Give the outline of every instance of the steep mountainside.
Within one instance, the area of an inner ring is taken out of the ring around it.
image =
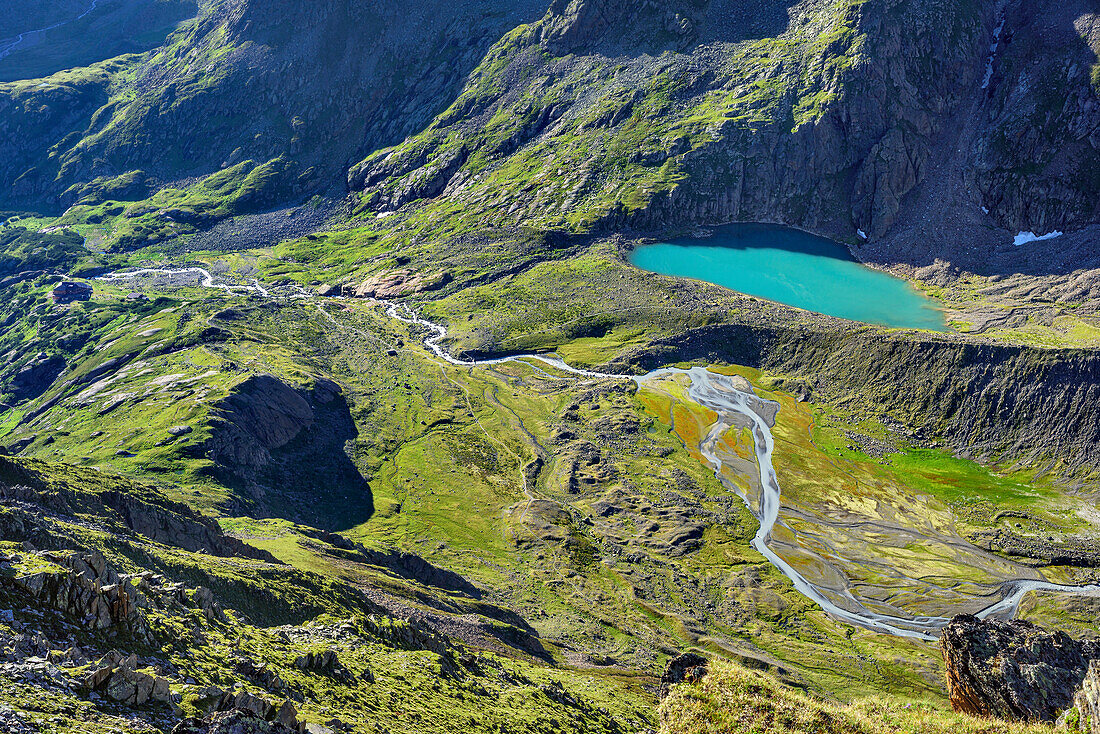
[[[348,162],[379,146],[400,140],[436,113],[493,41],[531,12],[530,3],[418,3],[411,12],[401,3],[283,2],[277,6],[237,0],[204,3],[200,16],[151,57],[131,59],[125,69],[106,75],[73,73],[30,88],[8,87],[4,96],[27,111],[24,119],[3,116],[12,129],[5,147],[3,181],[19,183],[11,193],[21,202],[54,198],[72,184],[139,170],[163,180],[210,173],[250,157],[263,161],[284,156],[293,162],[287,180],[305,176],[300,185],[322,190],[340,186],[339,175]]]
[[[161,45],[169,33],[181,22],[194,16],[197,10],[195,0],[61,0],[57,2],[41,3],[6,0],[0,6],[0,37],[0,81],[37,78],[69,68],[91,64],[120,54],[143,52]]]
[[[638,4],[579,0],[555,4],[540,22],[514,31],[489,54],[455,104],[425,131],[393,150],[381,151],[352,169],[349,184],[366,190],[365,204],[380,211],[436,196],[448,213],[457,205],[502,224],[529,223],[551,228],[660,230],[668,226],[747,220],[780,221],[822,231],[858,244],[857,229],[885,242],[877,248],[884,258],[900,257],[923,265],[942,255],[970,268],[983,262],[969,242],[956,243],[955,212],[968,211],[967,226],[1001,231],[1075,229],[1096,221],[1099,105],[1093,77],[1096,14],[1089,4],[914,2],[802,2],[789,7],[789,22],[753,3]],[[918,252],[904,232],[914,224],[910,192],[947,174],[941,159],[949,155],[952,166],[967,170],[940,205],[939,233],[924,227]],[[947,148],[962,129],[968,133],[960,149]],[[989,53],[993,35],[999,39],[998,52]],[[760,27],[769,16],[782,22]]]
[[[1013,252],[994,253],[1018,231],[1078,230],[1097,222],[1100,109],[1096,84],[1097,10],[1093,2],[908,0],[688,1],[669,3],[581,0],[540,3],[418,3],[413,12],[385,4],[282,2],[278,7],[226,0],[205,4],[198,18],[152,56],[54,77],[42,84],[6,86],[1,178],[11,203],[71,202],[80,196],[57,199],[70,186],[97,181],[101,199],[144,196],[117,183],[123,173],[160,182],[209,173],[239,162],[280,160],[280,189],[268,205],[314,191],[339,191],[346,182],[373,212],[434,199],[451,220],[585,231],[629,227],[646,231],[738,220],[782,221],[862,244],[857,230],[872,237],[864,257],[920,267],[943,258],[965,268],[1009,267]]]

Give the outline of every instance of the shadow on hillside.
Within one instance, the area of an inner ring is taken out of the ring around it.
[[[219,481],[234,490],[236,510],[255,517],[277,517],[329,531],[344,531],[366,522],[374,512],[373,496],[366,480],[347,453],[346,447],[359,436],[348,402],[336,384],[320,379],[312,390],[296,390],[270,375],[258,375],[242,383],[220,406],[206,450],[215,464],[214,475]]]

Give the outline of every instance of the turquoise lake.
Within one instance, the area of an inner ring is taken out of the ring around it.
[[[945,319],[936,302],[922,294],[905,281],[859,264],[844,246],[830,240],[786,227],[758,224],[739,224],[717,228],[712,236],[698,239],[683,239],[636,248],[630,259],[633,265],[647,271],[702,280],[744,293],[811,311],[851,320],[902,328],[945,330]]]

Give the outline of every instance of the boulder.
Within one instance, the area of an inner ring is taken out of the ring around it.
[[[227,618],[221,606],[217,603],[211,590],[205,587],[199,586],[191,592],[191,601],[195,606],[203,611],[205,617],[211,620],[226,621]]]
[[[168,679],[137,670],[137,658],[133,655],[124,658],[118,652],[112,652],[101,660],[97,668],[88,673],[83,683],[87,690],[98,693],[115,702],[130,706],[139,706],[149,703],[171,703],[172,697]]]
[[[236,664],[235,671],[257,685],[269,691],[278,692],[286,690],[287,686],[284,680],[275,672],[268,668],[265,663],[258,664],[252,660],[244,659]]]
[[[395,298],[440,288],[451,282],[452,276],[444,271],[429,274],[412,272],[408,269],[382,271],[353,289],[350,294],[361,299],[372,297],[382,299]]]
[[[350,681],[354,677],[343,667],[335,650],[328,649],[320,652],[313,652],[300,656],[294,661],[294,665],[300,670],[319,673]]]
[[[1100,644],[1096,641],[1076,641],[1061,631],[1049,632],[1027,621],[982,620],[970,615],[956,616],[944,629],[940,643],[946,670],[948,689],[954,711],[979,716],[991,716],[1010,720],[1054,722],[1065,709],[1073,705],[1075,692],[1081,689],[1092,660],[1100,657]]]
[[[703,657],[694,653],[684,653],[669,661],[661,678],[660,691],[660,696],[662,700],[667,697],[673,685],[686,681],[691,682],[701,680],[708,672],[708,661]]]

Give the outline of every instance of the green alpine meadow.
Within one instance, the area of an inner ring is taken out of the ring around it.
[[[0,734],[1100,734],[1100,3],[1087,0],[0,0]]]

